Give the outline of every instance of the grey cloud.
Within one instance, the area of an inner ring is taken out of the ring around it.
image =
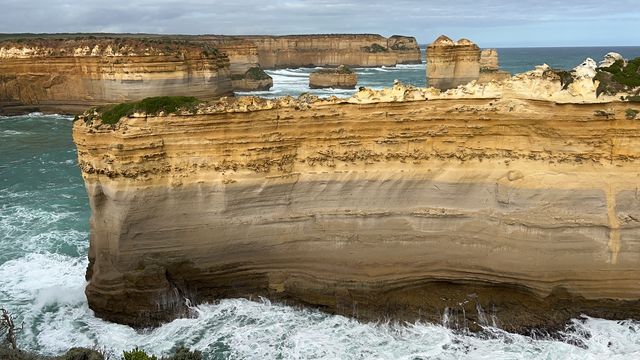
[[[550,45],[570,37],[587,43],[590,39],[609,40],[616,44],[635,41],[632,34],[623,35],[629,25],[640,18],[636,0],[616,1],[589,0],[511,1],[486,0],[432,1],[404,0],[391,1],[363,0],[281,0],[263,1],[253,0],[221,1],[185,0],[105,0],[101,1],[35,0],[28,1],[2,0],[3,20],[0,24],[0,32],[138,32],[200,34],[265,34],[370,32],[388,35],[397,33],[417,36],[420,42],[428,42],[441,33],[449,33],[482,41],[500,43],[517,43],[518,39],[531,39],[538,35]]]

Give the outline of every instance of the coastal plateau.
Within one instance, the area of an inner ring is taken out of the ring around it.
[[[354,67],[369,67],[392,66],[399,64],[421,64],[421,58],[420,49],[415,38],[411,37],[395,35],[388,38],[374,34],[318,34],[312,35],[258,36],[244,36],[238,37],[256,44],[258,52],[259,64],[263,69],[304,67],[336,67],[343,65]]]
[[[189,315],[191,305],[227,297],[264,297],[364,319],[421,319],[455,327],[476,329],[482,325],[493,325],[514,331],[561,328],[569,318],[583,314],[614,319],[640,317],[640,122],[628,112],[638,105],[626,100],[625,93],[598,93],[594,64],[587,63],[566,78],[545,66],[500,82],[472,83],[445,92],[396,84],[391,88],[378,91],[363,88],[349,99],[311,97],[268,99],[249,97],[222,99],[172,113],[133,112],[113,124],[103,123],[100,112],[88,111],[74,123],[73,136],[92,211],[87,294],[89,305],[103,319],[142,327]]]
[[[36,39],[7,40],[0,42],[0,113],[4,115],[34,111],[69,113],[80,113],[90,106],[125,102],[155,96],[183,95],[209,99],[233,94],[230,76],[228,58],[216,50],[183,41],[103,38]]]

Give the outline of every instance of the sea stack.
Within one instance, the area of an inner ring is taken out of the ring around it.
[[[419,320],[477,329],[486,324],[512,331],[563,329],[568,320],[582,314],[611,319],[640,317],[640,200],[637,177],[640,172],[640,123],[627,115],[638,89],[614,81],[628,78],[637,66],[596,69],[590,61],[569,74],[557,73],[545,65],[501,82],[472,83],[448,91],[397,84],[386,90],[362,89],[349,99],[310,97],[269,99],[253,97],[225,98],[187,109],[155,112],[133,111],[113,122],[104,123],[100,112],[90,111],[73,123],[73,136],[92,211],[87,293],[88,304],[98,317],[139,327],[155,325],[188,313],[187,305],[229,297],[268,298],[368,320],[388,319]],[[604,71],[611,76],[599,94],[597,78]]]
[[[486,83],[492,81],[502,81],[507,79],[511,76],[508,72],[500,70],[499,62],[499,58],[497,49],[484,49],[481,51],[480,62],[480,72],[479,77],[477,81],[480,83]]]
[[[476,44],[466,39],[461,39],[456,42],[443,34],[426,48],[427,67],[427,74],[429,86],[444,90],[456,87],[478,79],[480,74],[480,66],[481,50]]]
[[[347,89],[354,89],[357,84],[357,74],[348,67],[343,65],[342,65],[334,69],[320,69],[310,74],[309,81],[309,87],[313,89],[324,88]]]
[[[91,106],[119,103],[157,96],[193,96],[202,99],[212,99],[233,94],[228,58],[214,48],[178,40],[86,37],[70,39],[35,38],[0,42],[0,114],[12,114],[36,111],[67,113],[79,113]]]

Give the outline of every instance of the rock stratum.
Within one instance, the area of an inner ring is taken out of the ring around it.
[[[215,49],[181,41],[142,39],[78,38],[74,39],[33,39],[7,40],[0,43],[0,114],[12,114],[33,111],[75,113],[83,112],[87,107],[142,99],[146,97],[183,95],[194,96],[204,99],[210,99],[233,94],[229,70],[229,59]]]
[[[370,34],[320,34],[310,35],[260,36],[262,35],[235,37],[255,43],[258,53],[259,65],[264,69],[307,67],[336,67],[340,65],[346,65],[352,67],[369,67],[392,66],[399,64],[421,64],[421,58],[420,49],[415,38],[397,35],[386,38],[380,35]]]
[[[494,325],[513,331],[561,328],[569,318],[583,314],[614,319],[640,317],[640,123],[624,115],[637,104],[619,100],[623,93],[595,95],[598,84],[584,66],[571,73],[573,82],[566,87],[566,79],[544,66],[501,82],[473,83],[446,92],[398,85],[379,91],[362,89],[349,99],[311,97],[267,99],[248,97],[222,99],[172,114],[133,114],[114,125],[102,124],[99,113],[87,113],[74,123],[73,136],[92,211],[87,294],[89,305],[100,318],[135,326],[155,325],[189,313],[188,305],[228,297],[264,297],[364,319],[422,319],[460,328]]]
[[[322,69],[312,72],[309,77],[309,87],[313,89],[322,88],[356,89],[357,81],[357,74],[347,67],[342,65],[340,67],[333,69]]]

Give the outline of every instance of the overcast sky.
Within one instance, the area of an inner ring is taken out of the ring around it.
[[[436,1],[424,0],[224,0],[4,0],[0,0],[1,11],[0,32],[137,32],[175,34],[291,34],[314,33],[379,33],[386,36],[394,34],[413,35],[422,43],[428,43],[441,34],[446,34],[453,38],[468,37],[484,47],[614,45],[640,45],[640,0],[440,0]]]

